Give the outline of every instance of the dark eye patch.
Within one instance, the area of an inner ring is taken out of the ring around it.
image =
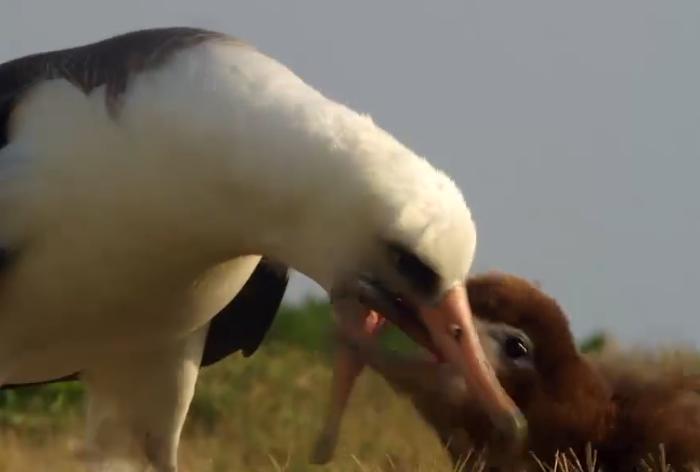
[[[1,247],[0,248],[0,271],[10,265],[11,257],[10,251]]]
[[[401,276],[409,282],[414,289],[425,295],[430,296],[436,294],[439,286],[439,276],[433,269],[414,254],[397,243],[388,243],[388,250],[397,271]]]

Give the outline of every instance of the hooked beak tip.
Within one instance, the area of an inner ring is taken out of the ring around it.
[[[461,373],[491,419],[496,429],[503,439],[508,441],[512,447],[520,447],[524,442],[527,435],[527,422],[525,418],[499,382],[489,362],[477,333],[473,315],[468,300],[466,288],[463,284],[459,284],[448,291],[437,305],[432,307],[423,307],[419,310],[420,316],[427,328],[434,343],[446,360],[455,366]]]
[[[511,452],[521,451],[526,444],[528,433],[528,425],[526,417],[518,410],[502,415],[499,419],[494,418],[494,424],[501,443],[507,445]]]

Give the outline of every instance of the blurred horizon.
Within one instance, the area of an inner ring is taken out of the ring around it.
[[[469,202],[480,234],[474,273],[496,268],[536,280],[562,304],[579,339],[602,329],[624,342],[649,344],[679,342],[699,346],[700,324],[695,294],[700,283],[699,255],[696,246],[700,238],[700,189],[695,182],[700,172],[700,54],[700,3],[688,1],[623,0],[570,3],[536,0],[529,2],[388,2],[241,1],[123,0],[119,2],[7,0],[3,9],[3,41],[0,45],[0,62],[35,52],[72,46],[144,27],[183,25],[220,30],[245,39],[282,62],[323,93],[373,117],[376,122],[455,178]],[[320,293],[313,283],[296,275],[285,300],[291,304]]]

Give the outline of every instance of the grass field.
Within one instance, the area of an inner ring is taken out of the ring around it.
[[[364,373],[351,400],[335,461],[330,466],[316,467],[308,465],[308,455],[323,416],[330,378],[328,329],[330,318],[326,304],[312,302],[299,309],[287,309],[280,315],[263,347],[249,360],[236,355],[202,372],[186,428],[180,453],[182,471],[191,472],[259,471],[449,471],[453,468],[437,439],[418,417],[408,402],[397,397],[381,379],[369,371]],[[83,390],[78,382],[0,392],[0,471],[44,471],[61,472],[79,469],[74,454],[82,440],[82,408]],[[399,334],[389,335],[387,342],[400,349],[410,346]],[[598,348],[600,339],[587,342],[588,348]]]
[[[449,461],[434,436],[421,422],[408,403],[397,398],[384,382],[369,372],[363,375],[351,403],[336,460],[328,467],[313,467],[308,464],[309,451],[323,416],[330,380],[328,329],[330,320],[327,304],[311,302],[299,309],[287,309],[280,315],[262,348],[249,360],[236,355],[202,371],[181,447],[181,463],[183,471],[286,471],[418,470],[450,470]],[[73,453],[80,446],[83,432],[82,424],[83,390],[78,382],[0,392],[0,471],[72,471],[79,467]],[[408,344],[399,336],[390,336],[388,342],[399,348]]]
[[[234,358],[204,371],[188,423],[181,452],[181,459],[184,471],[330,470],[376,470],[376,466],[394,463],[397,470],[414,470],[413,465],[426,461],[424,470],[449,470],[449,464],[436,439],[420,422],[407,403],[397,400],[381,380],[371,375],[364,375],[351,405],[337,459],[331,467],[314,469],[307,465],[307,456],[322,415],[330,376],[329,368],[322,355],[292,346],[270,343],[251,360]],[[38,395],[42,400],[31,401],[28,394],[5,415],[5,426],[0,448],[0,470],[38,470],[67,471],[76,469],[69,452],[79,445],[82,432],[78,391],[63,392],[66,387],[52,387]],[[412,464],[410,469],[400,468],[401,464]]]

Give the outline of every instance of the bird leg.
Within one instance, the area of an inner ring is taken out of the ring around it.
[[[325,420],[318,436],[310,459],[313,464],[324,464],[330,461],[334,453],[342,419],[349,398],[357,378],[363,369],[365,364],[352,348],[345,343],[338,343],[336,347],[330,398]],[[344,310],[340,310],[337,315],[339,335],[353,337],[359,339],[376,336],[384,323],[384,318],[373,311],[358,307],[349,311],[350,315]]]
[[[193,397],[206,333],[206,329],[201,329],[185,338],[167,345],[152,347],[146,350],[133,350],[84,371],[83,378],[87,386],[89,402],[87,416],[87,445],[83,456],[90,470],[101,471],[108,470],[116,460],[135,465],[145,459],[155,472],[177,472],[177,451],[181,432],[190,403]]]

